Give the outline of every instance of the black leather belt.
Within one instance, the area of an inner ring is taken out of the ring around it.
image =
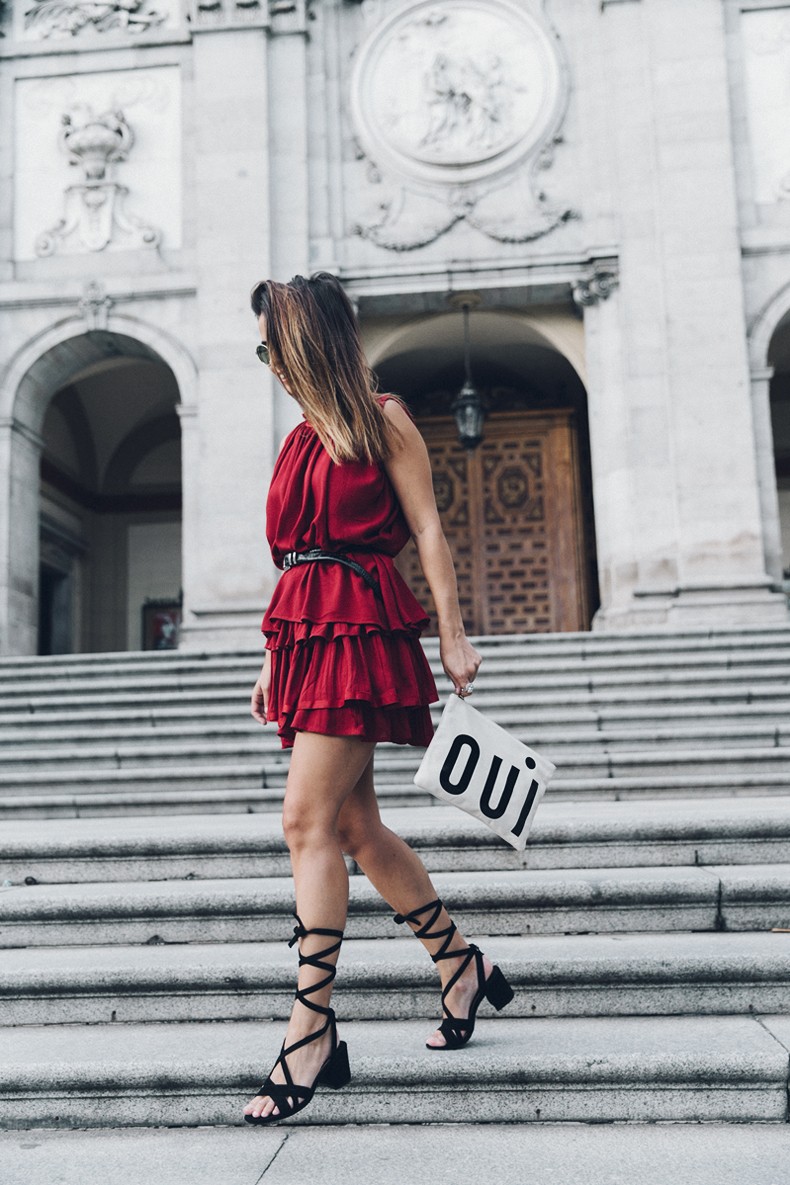
[[[371,573],[356,561],[341,553],[330,552],[320,548],[313,548],[303,552],[294,551],[284,554],[282,562],[283,570],[287,571],[299,564],[324,561],[340,563],[350,569],[362,578],[375,595],[381,598],[381,590],[378,582]]]

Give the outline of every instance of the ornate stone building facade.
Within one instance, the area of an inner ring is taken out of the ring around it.
[[[169,646],[180,614],[182,646],[252,644],[274,578],[262,536],[265,493],[279,441],[296,419],[296,407],[258,362],[247,295],[256,279],[326,268],[339,273],[356,303],[371,360],[383,386],[407,398],[429,443],[439,506],[456,556],[466,617],[474,632],[756,624],[787,619],[782,570],[790,563],[790,167],[784,134],[790,115],[790,4],[765,0],[211,0],[13,0],[2,8],[0,50],[0,651],[8,654]],[[483,441],[475,450],[460,447],[451,410],[464,376],[464,304],[469,310],[469,370],[486,412]],[[403,570],[421,585],[412,555]]]

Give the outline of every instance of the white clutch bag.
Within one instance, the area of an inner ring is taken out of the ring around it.
[[[483,822],[508,843],[518,850],[524,850],[537,807],[556,768],[552,763],[509,735],[507,731],[484,716],[456,694],[451,694],[443,711],[439,725],[414,778],[415,784],[441,800],[451,803]]]

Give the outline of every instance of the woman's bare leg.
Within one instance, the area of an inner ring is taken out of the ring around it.
[[[337,831],[338,815],[372,757],[373,744],[355,739],[300,732],[295,738],[283,807],[283,828],[291,855],[296,897],[296,910],[305,929],[345,930],[348,900],[348,875]],[[295,1084],[311,1085],[331,1051],[331,1033],[327,1032],[322,1038],[299,1049],[288,1058],[288,1066]],[[296,1000],[286,1033],[286,1046],[322,1028],[323,1018]],[[278,1111],[271,1097],[258,1095],[244,1109],[246,1115],[265,1116]],[[334,944],[332,938],[310,934],[299,942],[303,954],[314,954]],[[299,972],[298,986],[302,990],[325,979],[326,972],[304,965]],[[329,1007],[332,984],[309,996],[314,1004]],[[286,1081],[279,1065],[270,1075],[275,1082]],[[335,965],[339,952],[321,961]]]
[[[380,894],[396,913],[406,915],[437,899],[439,895],[433,885],[422,861],[408,844],[382,823],[374,789],[372,754],[352,792],[345,800],[337,819],[338,834],[344,851],[351,856]],[[476,967],[473,961],[448,995],[447,1005],[456,1017],[466,1016],[478,986]],[[443,959],[437,965],[443,989],[460,965],[453,959]],[[464,953],[468,945],[460,932],[456,930],[447,949]],[[442,940],[422,938],[421,941],[430,955],[438,953],[442,946]],[[441,931],[449,928],[451,920],[444,907],[433,928]],[[447,1042],[437,1030],[428,1039],[430,1044],[441,1047]],[[414,930],[425,924],[431,915],[428,911],[420,917],[418,926],[409,925]],[[489,976],[493,965],[484,955],[485,975]]]

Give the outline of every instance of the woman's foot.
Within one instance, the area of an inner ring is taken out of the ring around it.
[[[498,1011],[511,1001],[514,993],[501,971],[473,944],[467,945],[440,900],[436,899],[406,914],[396,914],[394,919],[397,924],[408,923],[414,933],[425,945],[433,962],[439,966],[442,985],[442,1006],[445,1016],[439,1027],[426,1041],[427,1047],[433,1049],[459,1049],[466,1045],[473,1035],[478,1007],[484,996]]]
[[[451,1014],[460,1020],[469,1016],[476,996],[480,993],[481,984],[479,980],[476,959],[471,958],[465,970],[443,999],[443,1003]],[[457,971],[459,964],[455,958],[447,958],[439,964],[443,989]],[[437,1029],[425,1042],[430,1048],[444,1049],[448,1043],[442,1033]],[[486,982],[495,967],[483,953],[482,958]],[[459,959],[466,955],[466,948],[458,952]]]
[[[342,943],[343,931],[324,928],[306,928],[296,914],[297,923],[289,947],[301,940],[299,951],[299,987],[283,1045],[269,1077],[244,1110],[245,1122],[264,1124],[296,1114],[310,1103],[319,1080],[335,1090],[351,1081],[346,1045],[337,1039],[335,1014],[328,1002],[336,972],[336,958]],[[308,939],[317,939],[320,949],[312,951],[304,949]],[[312,998],[317,995],[326,999],[326,1004]]]
[[[287,1054],[286,1061],[292,1084],[312,1089],[321,1070],[332,1053],[334,1036],[332,1026],[328,1025],[326,1031],[322,1035]],[[322,1025],[316,1025],[316,1015],[300,1018],[292,1015],[286,1034],[283,1048],[287,1050],[312,1034],[320,1031]],[[257,1119],[276,1118],[280,1115],[280,1108],[271,1096],[259,1093],[245,1106],[243,1114]],[[284,1085],[287,1081],[281,1060],[279,1058],[269,1076],[271,1082]],[[290,1112],[299,1101],[295,1096],[289,1096],[286,1101],[286,1108]]]

